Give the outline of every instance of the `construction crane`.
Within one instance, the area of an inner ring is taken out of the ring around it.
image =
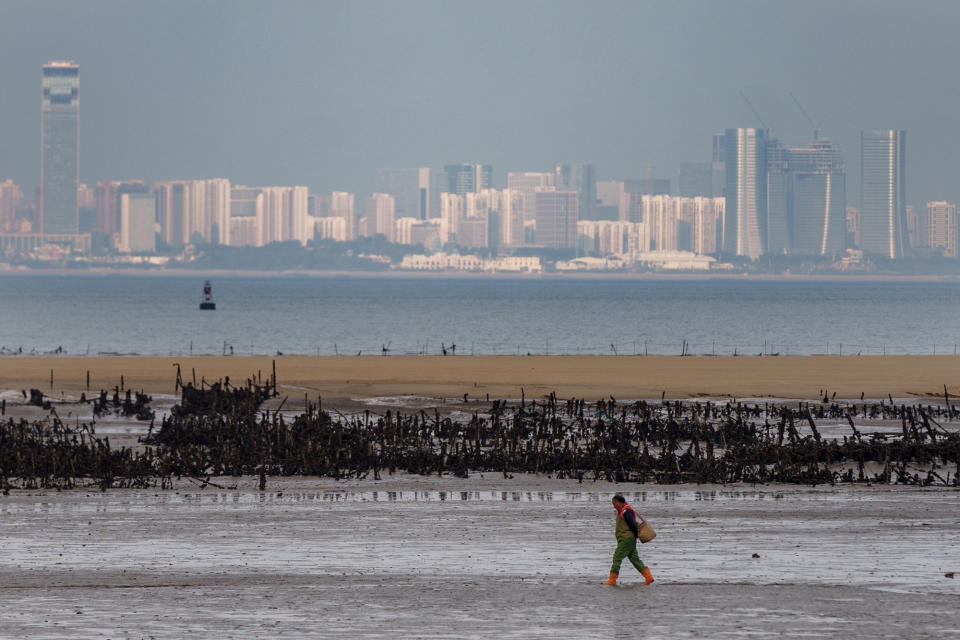
[[[789,94],[803,116],[813,129],[814,135],[814,140],[819,139],[821,128],[815,123],[814,123],[802,105],[794,94],[791,91]]]
[[[757,119],[760,123],[763,129],[768,129],[766,124],[760,115],[758,111],[744,93],[743,91],[739,91],[742,98],[751,110]]]

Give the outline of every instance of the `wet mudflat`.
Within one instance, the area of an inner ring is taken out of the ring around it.
[[[178,491],[16,492],[0,499],[0,636],[37,638],[248,637],[302,637],[543,638],[812,637],[949,637],[960,632],[960,491],[892,487],[657,487],[488,475],[464,479],[397,476],[378,482],[272,478],[267,493],[254,491],[255,479],[218,479],[231,490],[182,486]],[[626,562],[619,588],[602,587],[614,545],[610,495],[619,490],[659,530],[657,539],[639,550],[657,579],[649,588]]]

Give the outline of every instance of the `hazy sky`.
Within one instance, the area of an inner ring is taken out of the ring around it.
[[[849,205],[859,204],[859,129],[903,128],[908,131],[908,201],[918,204],[934,199],[960,200],[957,154],[960,144],[958,71],[960,3],[927,1],[660,2],[512,1],[256,2],[237,0],[182,2],[0,0],[0,180],[10,177],[30,191],[39,180],[40,66],[49,59],[75,59],[81,66],[81,180],[225,177],[245,184],[306,184],[313,190],[371,191],[376,167],[437,165],[459,161],[493,163],[498,187],[509,170],[541,170],[558,161],[595,162],[600,180],[643,176],[651,164],[653,176],[675,178],[679,161],[709,159],[711,134],[727,127],[759,125],[739,94],[745,92],[777,136],[788,143],[804,143],[812,133],[787,93],[794,92],[814,119],[846,152]]]

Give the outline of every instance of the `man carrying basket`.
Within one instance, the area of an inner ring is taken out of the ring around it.
[[[634,509],[628,505],[623,495],[617,494],[612,499],[612,503],[617,512],[615,531],[617,545],[613,558],[609,579],[602,584],[615,586],[623,559],[627,558],[643,576],[645,580],[644,584],[648,585],[654,581],[651,571],[640,559],[637,550],[637,540],[641,535],[640,529]],[[641,525],[650,532],[645,531],[642,542],[646,542],[652,539],[655,534],[646,522]]]

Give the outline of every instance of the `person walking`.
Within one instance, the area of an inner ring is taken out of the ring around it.
[[[651,571],[639,557],[637,550],[637,540],[639,536],[639,527],[635,511],[626,501],[623,495],[617,494],[612,498],[611,502],[617,513],[615,524],[615,535],[617,542],[609,577],[604,585],[616,586],[623,558],[627,558],[636,569],[641,573],[645,580],[644,584],[649,586],[654,580]]]

